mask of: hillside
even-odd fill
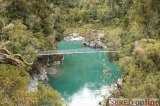
[[[0,0],[0,105],[5,106],[13,106],[17,105],[22,106],[42,106],[46,103],[48,103],[52,106],[62,106],[62,101],[58,92],[53,89],[49,86],[40,82],[37,91],[33,93],[27,90],[27,86],[29,82],[29,75],[33,68],[31,63],[34,63],[36,59],[35,52],[37,50],[53,50],[57,49],[57,42],[61,41],[66,36],[72,33],[78,33],[85,37],[89,33],[93,31],[101,32],[105,35],[100,39],[106,47],[112,47],[120,50],[120,53],[110,53],[109,56],[111,61],[115,61],[118,65],[123,74],[123,85],[121,89],[113,91],[111,97],[122,98],[160,98],[160,54],[160,4],[160,0],[87,0],[29,0]]]

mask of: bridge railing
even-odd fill
[[[37,55],[48,55],[61,54],[68,54],[81,53],[88,53],[101,52],[116,52],[117,50],[113,48],[108,48],[107,50],[101,49],[95,49],[89,48],[85,49],[87,48],[83,49],[84,48],[80,49],[75,49],[61,50],[54,50],[40,51],[37,52]]]

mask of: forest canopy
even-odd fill
[[[67,35],[75,31],[84,35],[91,30],[97,30],[103,32],[105,35],[103,40],[107,46],[111,46],[119,49],[121,52],[116,54],[116,53],[110,54],[110,58],[118,63],[124,77],[124,84],[120,91],[111,92],[113,97],[128,98],[160,98],[160,65],[159,67],[160,59],[160,14],[160,0],[0,0],[0,49],[4,47],[13,54],[20,54],[26,62],[31,63],[36,59],[34,52],[38,49],[43,50],[56,49],[56,43],[61,40]],[[10,106],[24,104],[27,106],[40,106],[45,102],[49,103],[53,106],[61,106],[62,102],[58,92],[43,84],[39,84],[38,91],[34,93],[30,93],[25,89],[29,80],[29,76],[28,72],[32,67],[24,65],[19,67],[7,64],[0,64],[0,102],[2,106]],[[18,98],[23,96],[27,96],[26,102]],[[41,94],[44,98],[39,98]],[[4,52],[0,51],[0,55]],[[53,102],[51,98],[55,98]],[[10,56],[14,57],[15,55]]]

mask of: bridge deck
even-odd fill
[[[68,50],[55,50],[41,51],[36,52],[37,56],[52,55],[61,55],[72,54],[76,54],[91,53],[102,53],[115,52],[119,52],[117,50],[113,49],[104,50],[102,49],[70,49]]]

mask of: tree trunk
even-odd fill
[[[22,62],[17,59],[15,59],[9,55],[1,53],[0,54],[0,64],[8,64],[16,66],[19,66],[21,63]]]

